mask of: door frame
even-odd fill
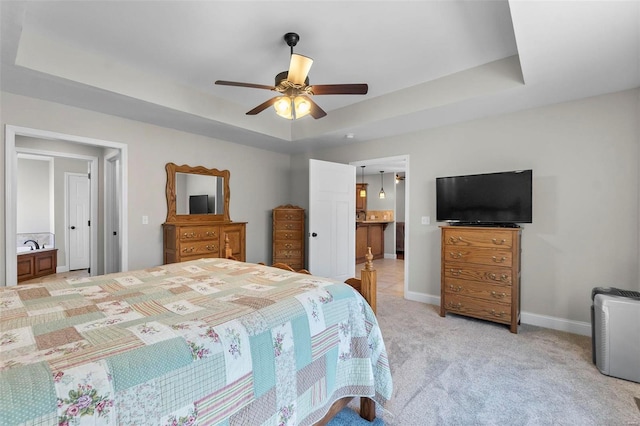
[[[405,299],[409,293],[408,285],[409,281],[409,272],[410,252],[409,248],[411,220],[410,219],[410,173],[410,154],[403,155],[377,158],[355,161],[348,163],[357,167],[364,165],[364,166],[381,164],[387,162],[395,162],[403,159],[405,163],[405,219],[404,262],[404,273],[403,294]]]
[[[93,272],[95,257],[95,266],[97,269],[97,227],[97,206],[94,200],[94,186],[93,179],[88,173],[64,172],[64,228],[66,271],[71,271],[70,258],[70,245],[71,241],[69,233],[70,224],[69,223],[69,181],[71,176],[79,176],[89,178],[90,221],[91,223],[89,234],[90,242],[89,240],[90,263],[89,267],[92,276],[97,274]],[[94,218],[94,206],[96,214]],[[93,177],[93,170],[90,172]]]
[[[104,194],[104,272],[106,273],[120,271],[122,259],[119,248],[122,246],[122,232],[121,219],[123,215],[121,210],[122,206],[121,199],[122,187],[118,170],[122,164],[121,154],[118,150],[104,156],[103,168],[105,181]],[[112,233],[114,229],[113,223],[117,221],[117,237],[115,242]],[[117,244],[116,248],[113,244]]]
[[[17,167],[17,153],[15,143],[16,136],[21,136],[58,141],[63,141],[120,150],[121,158],[121,168],[122,198],[121,211],[127,211],[128,151],[127,145],[122,143],[60,133],[12,125],[6,124],[5,129],[5,286],[12,286],[17,285],[17,256],[15,248],[16,236],[16,214],[17,184],[15,179]],[[121,215],[122,239],[122,271],[128,271],[128,220],[126,215]],[[72,155],[68,153],[56,152],[57,157],[61,154]],[[97,163],[94,176],[98,176]],[[92,270],[92,274],[97,274],[97,268]],[[99,179],[94,179],[96,186]],[[97,243],[97,233],[95,239]]]

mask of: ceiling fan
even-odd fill
[[[255,88],[277,91],[280,95],[267,100],[246,113],[248,115],[256,115],[273,105],[278,115],[290,119],[297,119],[309,114],[316,119],[324,117],[327,113],[310,98],[314,95],[343,95],[348,94],[363,95],[368,93],[368,84],[345,84],[309,85],[308,73],[313,62],[311,58],[293,53],[293,47],[298,43],[300,36],[296,33],[291,32],[284,35],[284,40],[291,49],[291,57],[289,69],[276,75],[274,86],[230,81],[217,80],[214,84],[221,85]]]

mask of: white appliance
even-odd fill
[[[593,291],[592,321],[593,343],[593,360],[600,372],[607,375],[640,383],[640,292],[636,292],[605,288]]]

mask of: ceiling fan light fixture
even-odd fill
[[[292,120],[301,118],[309,114],[311,110],[311,103],[303,96],[297,96],[293,97],[283,96],[274,101],[274,108],[276,111],[277,115],[286,119]]]

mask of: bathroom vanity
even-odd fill
[[[57,263],[57,253],[58,249],[52,248],[33,250],[22,252],[17,254],[17,279],[18,283],[56,273]]]

